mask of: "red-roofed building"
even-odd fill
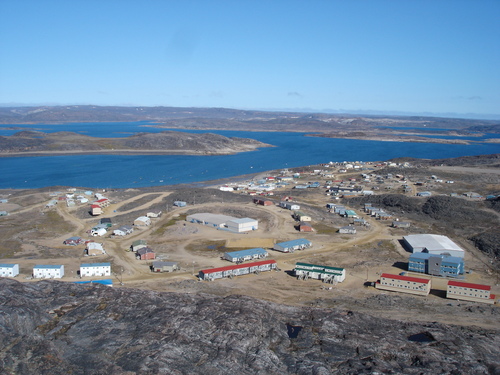
[[[203,270],[199,271],[199,278],[202,280],[206,280],[211,281],[215,279],[223,278],[227,277],[231,278],[235,276],[243,275],[253,273],[257,274],[264,271],[269,271],[277,268],[277,264],[275,260],[264,260],[264,261],[235,265]]]
[[[449,281],[447,287],[447,298],[464,300],[494,304],[495,302],[496,296],[491,293],[491,286],[486,285],[469,283],[456,281]]]
[[[390,291],[394,291],[407,293],[421,295],[428,295],[431,287],[431,283],[429,279],[406,276],[383,273],[380,278],[375,285],[377,289],[381,289]]]
[[[109,199],[105,198],[103,198],[94,202],[93,204],[100,206],[102,208],[107,207],[111,204],[110,203]]]

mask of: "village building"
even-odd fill
[[[72,236],[74,237],[67,238],[67,239],[63,241],[63,244],[71,246],[74,246],[79,245],[85,243],[85,240],[80,237],[76,236]]]
[[[392,227],[395,228],[409,228],[411,224],[409,223],[411,222],[396,221],[392,221]]]
[[[253,203],[264,206],[273,206],[274,204],[274,202],[269,200],[260,199],[258,198],[254,198],[253,201]]]
[[[94,205],[98,205],[99,207],[104,208],[108,207],[110,204],[110,203],[109,199],[105,198],[101,198],[93,202]]]
[[[106,235],[107,231],[105,228],[101,227],[97,228],[95,228],[91,229],[91,233],[90,231],[91,236],[102,236]]]
[[[183,201],[174,201],[173,204],[174,206],[179,207],[183,207],[187,206],[187,202]]]
[[[147,247],[142,247],[136,251],[136,258],[139,260],[154,260],[156,257],[155,253],[151,248]]]
[[[199,271],[199,279],[204,280],[211,281],[217,279],[229,277],[230,278],[237,276],[254,273],[254,274],[258,274],[261,272],[269,271],[277,268],[277,264],[275,260],[265,260],[263,261],[234,265],[223,267],[203,270]]]
[[[248,218],[235,218],[226,222],[226,226],[228,230],[234,232],[239,233],[244,232],[253,231],[258,229],[258,221],[254,219]]]
[[[311,247],[312,245],[311,241],[301,238],[302,239],[297,239],[284,242],[275,244],[273,247],[273,249],[281,252],[292,253],[296,250],[302,250]]]
[[[111,274],[111,264],[109,263],[84,263],[80,265],[80,277],[84,277],[88,276],[92,277],[97,276],[110,276]]]
[[[463,258],[464,256],[464,250],[450,239],[447,237],[442,235],[428,234],[416,234],[403,237],[404,246],[413,253],[420,252],[425,252],[436,255],[443,254]]]
[[[156,210],[152,211],[148,211],[146,214],[146,217],[151,218],[156,218],[161,217],[162,213],[162,211],[160,210]]]
[[[33,269],[33,278],[62,278],[64,275],[64,265],[36,265]]]
[[[452,277],[458,277],[464,274],[464,258],[418,252],[410,255],[408,265],[408,271],[423,273],[435,276]]]
[[[491,294],[491,286],[485,285],[477,284],[455,281],[448,281],[446,297],[452,299],[463,300],[493,304],[495,303],[496,296],[493,294]]]
[[[105,254],[105,251],[102,243],[93,242],[89,242],[88,244],[87,242],[86,251],[87,255],[92,256],[97,256]]]
[[[431,283],[429,279],[419,278],[414,277],[382,273],[380,280],[376,282],[375,287],[379,289],[391,291],[401,292],[419,295],[428,295],[430,291]]]
[[[130,250],[134,252],[138,251],[140,248],[147,247],[147,241],[143,239],[138,239],[140,240],[135,240],[131,245]]]
[[[314,230],[310,223],[302,221],[297,225],[295,227],[296,229],[301,232],[314,232]]]
[[[119,228],[114,230],[113,233],[114,235],[119,236],[124,236],[132,233],[133,231],[133,227],[129,225],[124,225]]]
[[[298,280],[306,280],[309,278],[321,280],[326,283],[343,282],[346,276],[346,270],[342,268],[327,266],[316,265],[305,263],[297,262],[294,269],[294,273]]]
[[[310,221],[312,220],[310,216],[300,211],[295,211],[293,215],[294,219],[298,221],[307,222],[305,221]]]
[[[0,264],[0,277],[14,277],[18,275],[19,273],[19,264],[7,264],[4,263]]]
[[[99,224],[104,226],[108,228],[111,227],[112,227],[112,222],[111,218],[102,218],[99,220]]]
[[[300,205],[286,201],[281,201],[280,203],[280,207],[283,208],[290,210],[300,210]]]
[[[347,226],[346,226],[339,228],[338,232],[341,234],[356,234],[356,228],[354,226],[350,225],[349,225]]]
[[[180,269],[178,262],[155,261],[154,261],[152,265],[152,271],[155,272],[173,272]]]
[[[144,227],[152,225],[151,224],[151,220],[149,217],[145,216],[141,216],[134,220],[134,226],[140,227]]]
[[[245,262],[243,261],[258,259],[262,259],[268,256],[268,252],[262,248],[254,248],[250,249],[224,253],[223,258],[231,262],[238,263]]]
[[[101,215],[103,213],[102,209],[99,205],[93,204],[91,206],[91,215],[96,216]]]

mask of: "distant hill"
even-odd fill
[[[172,128],[197,129],[219,129],[275,131],[334,132],[339,130],[356,131],[361,131],[369,129],[378,129],[390,126],[395,127],[428,129],[451,129],[460,130],[483,126],[488,127],[497,125],[498,121],[460,119],[416,116],[388,116],[312,113],[286,112],[273,112],[219,108],[142,107],[132,107],[77,105],[73,106],[6,107],[0,107],[0,124],[87,122],[125,122],[148,121]]]

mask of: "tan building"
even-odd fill
[[[447,292],[446,296],[447,298],[479,302],[494,304],[496,296],[491,293],[491,286],[485,285],[477,284],[455,281],[449,281],[447,287]]]
[[[420,278],[398,275],[383,273],[380,278],[375,285],[377,289],[407,293],[421,295],[428,295],[430,291],[431,284],[429,279]]]

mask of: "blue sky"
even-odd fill
[[[167,0],[1,0],[0,5],[0,104],[70,104],[221,107],[248,109],[322,110],[454,114],[500,115],[500,1],[496,0],[392,0],[308,1],[252,0],[211,1]]]

